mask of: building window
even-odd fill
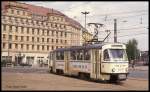
[[[12,8],[11,13],[14,14],[14,10]]]
[[[27,44],[27,50],[29,50],[29,44]]]
[[[18,33],[18,31],[19,27],[16,27],[16,33]]]
[[[4,33],[3,35],[3,39],[6,39],[6,35]]]
[[[67,32],[65,32],[65,37],[67,37]]]
[[[42,47],[42,50],[44,50],[44,44]]]
[[[18,19],[16,18],[14,19],[16,23],[18,23]]]
[[[50,32],[53,34],[50,35],[54,36],[54,31]]]
[[[12,40],[12,35],[9,35],[9,40]]]
[[[52,39],[52,44],[54,41],[54,39]]]
[[[18,36],[15,36],[15,40],[18,40]]]
[[[39,42],[39,37],[37,37],[37,42]]]
[[[29,34],[29,28],[27,28],[27,34]]]
[[[19,10],[17,10],[17,14],[19,15]]]
[[[6,46],[6,43],[3,43],[3,48],[7,47]]]
[[[37,29],[37,33],[39,36],[39,29]]]
[[[60,39],[61,43],[63,43],[62,38],[61,41]]]
[[[47,37],[49,34],[49,30],[47,30]]]
[[[42,35],[44,35],[44,30],[42,30]]]
[[[32,37],[32,42],[34,42],[34,37]]]
[[[63,32],[61,32],[60,36],[62,37],[63,36]]]
[[[49,46],[47,46],[47,50],[49,50]]]
[[[27,36],[27,41],[29,41],[29,36]]]
[[[49,42],[49,38],[47,38],[47,42]]]
[[[24,30],[23,29],[25,28],[21,27],[21,33],[24,33]]]
[[[34,45],[32,45],[32,50],[34,50]]]
[[[58,43],[58,39],[56,39],[56,43]]]
[[[37,45],[37,50],[39,50],[39,45]]]
[[[23,19],[20,19],[20,21],[23,25],[24,24]]]
[[[3,30],[6,31],[6,25],[3,25]]]
[[[21,44],[21,49],[23,49],[23,44]]]
[[[44,42],[44,38],[42,38],[42,42]]]
[[[54,50],[54,46],[52,46],[52,50]]]
[[[15,25],[14,27],[14,31],[16,31],[17,30]]]
[[[58,37],[58,32],[56,32],[56,36]]]
[[[67,43],[67,40],[65,40],[65,43]]]
[[[9,44],[9,49],[13,48],[12,47],[12,44],[10,42]]]
[[[23,38],[25,37],[21,36],[21,41],[23,41]]]
[[[32,34],[34,34],[34,29],[32,27]]]
[[[8,27],[11,29],[9,29],[11,33],[12,31],[12,26]]]
[[[13,28],[16,26],[12,26],[12,29],[11,29],[13,32]]]
[[[15,44],[15,48],[18,49],[18,44]]]
[[[64,25],[65,30],[66,28],[66,26]]]
[[[23,11],[23,15],[25,15],[25,11]]]

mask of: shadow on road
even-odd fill
[[[73,78],[78,80],[82,80],[90,82],[97,83],[108,84],[121,85],[124,83],[120,81],[112,82],[108,81],[104,80],[106,81],[102,80],[97,80],[89,78],[80,78],[79,76],[67,75],[61,74],[51,73],[48,71],[47,70],[48,73],[60,76],[68,77],[69,78]]]

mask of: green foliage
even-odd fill
[[[131,39],[133,40],[129,40],[126,45],[127,49],[126,49],[129,61],[133,60],[138,59],[140,51],[139,50],[137,47],[138,43],[136,39]]]

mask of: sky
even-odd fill
[[[140,49],[142,51],[147,51],[150,49],[148,48],[149,42],[149,37],[148,33],[149,25],[149,21],[148,17],[149,17],[148,9],[149,5],[148,2],[140,1],[127,2],[127,1],[120,2],[114,1],[116,2],[106,1],[108,2],[100,1],[70,1],[72,2],[66,1],[39,1],[41,2],[33,1],[25,1],[22,3],[26,3],[38,6],[44,6],[42,7],[52,8],[57,10],[63,13],[69,17],[72,18],[78,22],[84,27],[85,23],[85,15],[84,15],[80,12],[84,12],[86,11],[90,13],[88,15],[87,13],[86,22],[87,23],[100,23],[105,25],[103,26],[98,29],[99,31],[99,40],[101,40],[105,38],[107,34],[105,31],[106,30],[110,30],[111,33],[108,39],[106,39],[106,42],[113,42],[114,40],[114,19],[117,19],[117,41],[119,42],[126,43],[130,40],[134,38],[138,41],[138,49]],[[88,26],[87,24],[87,28],[90,33],[94,33],[94,26]]]

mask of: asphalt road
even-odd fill
[[[148,76],[148,72],[149,74],[148,70],[132,70],[130,71],[129,72],[129,73],[128,77],[139,78],[147,79],[147,81],[149,77]]]
[[[36,73],[45,74],[49,73],[48,70],[48,68],[39,68],[25,67],[2,67],[2,72],[6,72],[17,73]],[[148,70],[140,71],[142,70],[130,70],[129,73],[128,77],[137,78],[147,79],[148,81]]]
[[[2,70],[2,72],[6,72],[17,73],[38,73],[43,74],[48,73],[48,68],[39,68],[25,67],[3,67]]]
[[[79,78],[70,77],[66,76],[62,76],[54,74],[48,73],[48,68],[42,68],[16,67],[3,67],[2,70],[2,90],[148,90],[148,81],[146,80],[142,80],[145,79],[145,74],[146,75],[148,75],[148,71],[130,71],[129,77],[126,81],[123,81],[119,83],[115,84],[101,82],[97,82],[88,80],[84,80]],[[135,76],[137,78],[130,78]],[[140,77],[144,78],[143,79],[139,78]],[[148,79],[147,76],[146,78]],[[142,76],[143,74],[144,76]]]
[[[103,91],[110,90],[117,91],[126,90],[131,91],[129,90],[135,91],[139,90],[142,91],[147,90],[149,89],[148,82],[147,80],[143,80],[137,79],[128,78],[126,81],[122,81],[118,83],[109,83],[84,80],[82,79],[65,76],[62,76],[54,74],[47,74],[29,73],[16,73],[6,72],[2,72],[2,90],[8,91],[9,90],[14,90],[19,91],[26,90],[24,91],[33,90],[44,90],[49,91],[47,90],[55,91],[59,90],[63,91],[66,90],[73,91],[71,90],[78,91],[83,91],[81,90],[88,91]]]

